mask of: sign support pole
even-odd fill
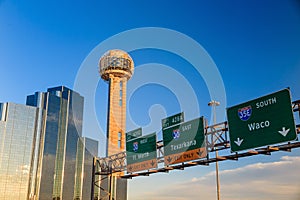
[[[216,159],[216,175],[217,191],[217,200],[220,200],[220,185],[219,174],[218,159],[217,161],[218,157],[218,150],[217,147],[215,151]],[[213,110],[213,123],[216,124],[216,106],[219,106],[220,104],[221,103],[214,100],[213,100],[208,103],[208,106],[212,106]]]

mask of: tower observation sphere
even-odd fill
[[[107,81],[109,80],[110,75],[117,77],[123,78],[124,77],[128,80],[130,79],[133,74],[134,70],[134,64],[132,59],[129,55],[129,54],[124,51],[116,49],[112,50],[110,50],[105,53],[100,59],[99,64],[99,71],[101,78]]]

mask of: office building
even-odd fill
[[[100,195],[100,188],[98,187],[94,187],[94,183],[90,180],[93,180],[93,156],[94,158],[96,154],[97,156],[98,148],[98,142],[94,140],[84,137],[83,137],[78,140],[77,146],[77,150],[76,161],[77,162],[76,167],[74,196],[74,200],[86,199],[88,200],[92,199],[92,192],[94,195],[93,199],[95,200],[99,199]]]
[[[97,156],[98,148],[98,142],[91,139],[82,137],[83,97],[77,93],[65,87],[60,87],[50,88],[45,92],[36,92],[35,94],[27,96],[27,105],[22,105],[11,103],[0,104],[0,185],[0,199],[9,200],[14,199],[27,200],[57,200],[92,199],[92,192],[95,193],[95,199],[99,198],[99,192],[93,188],[92,178],[93,174],[93,157]]]
[[[12,103],[1,103],[0,106],[0,200],[20,200],[29,199],[32,188],[35,184],[35,178],[33,174],[33,167],[34,161],[31,156],[35,151],[36,129],[36,122],[38,115],[38,108],[18,104]]]

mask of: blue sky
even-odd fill
[[[73,88],[84,61],[98,45],[110,38],[125,31],[146,27],[166,28],[183,34],[202,46],[217,68],[222,79],[226,93],[226,101],[220,102],[225,108],[290,86],[293,100],[300,99],[300,2],[295,0],[281,1],[277,0],[255,1],[138,1],[49,1],[45,2],[31,1],[0,1],[0,102],[7,102],[25,103],[26,96],[37,91],[45,91],[48,87],[63,85]],[[160,130],[160,118],[182,111],[181,100],[192,103],[190,96],[179,95],[185,89],[183,83],[178,87],[175,82],[182,76],[197,99],[196,103],[200,111],[196,112],[194,108],[184,109],[187,120],[203,115],[209,119],[211,114],[207,104],[211,99],[208,85],[204,77],[197,72],[188,59],[164,50],[144,48],[130,52],[136,67],[134,78],[128,82],[128,87],[134,87],[133,81],[147,78],[142,70],[150,68],[159,77],[164,77],[171,82],[169,86],[160,84],[159,79],[150,84],[141,85],[128,99],[128,116],[131,120],[127,125],[128,130],[142,125],[145,134]],[[299,150],[295,150],[290,153],[276,153],[270,157],[259,156],[234,162],[220,162],[222,199],[277,199],[296,199],[300,197],[299,186]],[[214,165],[207,167],[198,167],[168,174],[161,174],[129,180],[129,199],[170,199],[172,193],[174,199],[195,199],[197,194],[205,199],[215,199]],[[90,80],[97,80],[94,93],[95,105],[85,104],[86,112],[94,110],[101,128],[105,131],[107,102],[107,84],[97,77],[97,63],[90,67],[95,69],[94,77],[86,77],[84,84],[96,84]],[[89,124],[89,113],[85,113],[84,135],[103,141],[104,133],[95,133],[93,125]],[[185,44],[180,41],[173,43],[174,48],[183,49]],[[134,38],[129,41],[121,41],[123,45],[129,43],[140,45]],[[189,55],[196,58],[198,52],[190,51]],[[218,113],[225,114],[225,110],[218,109]],[[286,174],[284,180],[279,174]],[[100,154],[104,151],[100,146]],[[183,192],[175,188],[182,188]],[[225,120],[219,117],[218,121]]]

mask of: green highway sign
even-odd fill
[[[126,133],[126,142],[135,138],[142,136],[142,128],[138,128],[138,129],[133,130]]]
[[[274,144],[284,142],[295,140],[297,136],[294,118],[292,109],[290,93],[289,89],[285,89],[280,91],[231,107],[227,109],[227,115],[230,141],[231,151],[235,152]]]
[[[184,113],[182,112],[177,114],[176,114],[172,116],[162,119],[162,129],[164,129],[171,126],[184,122]]]
[[[168,165],[193,160],[199,159],[207,156],[206,142],[205,138],[204,129],[204,121],[202,117],[196,119],[167,128],[163,129],[164,156],[164,161],[165,165]]]
[[[153,133],[148,135],[135,138],[126,142],[126,152],[127,168],[127,172],[129,173],[138,171],[147,170],[153,168],[157,168],[157,158],[156,137],[156,133]]]

